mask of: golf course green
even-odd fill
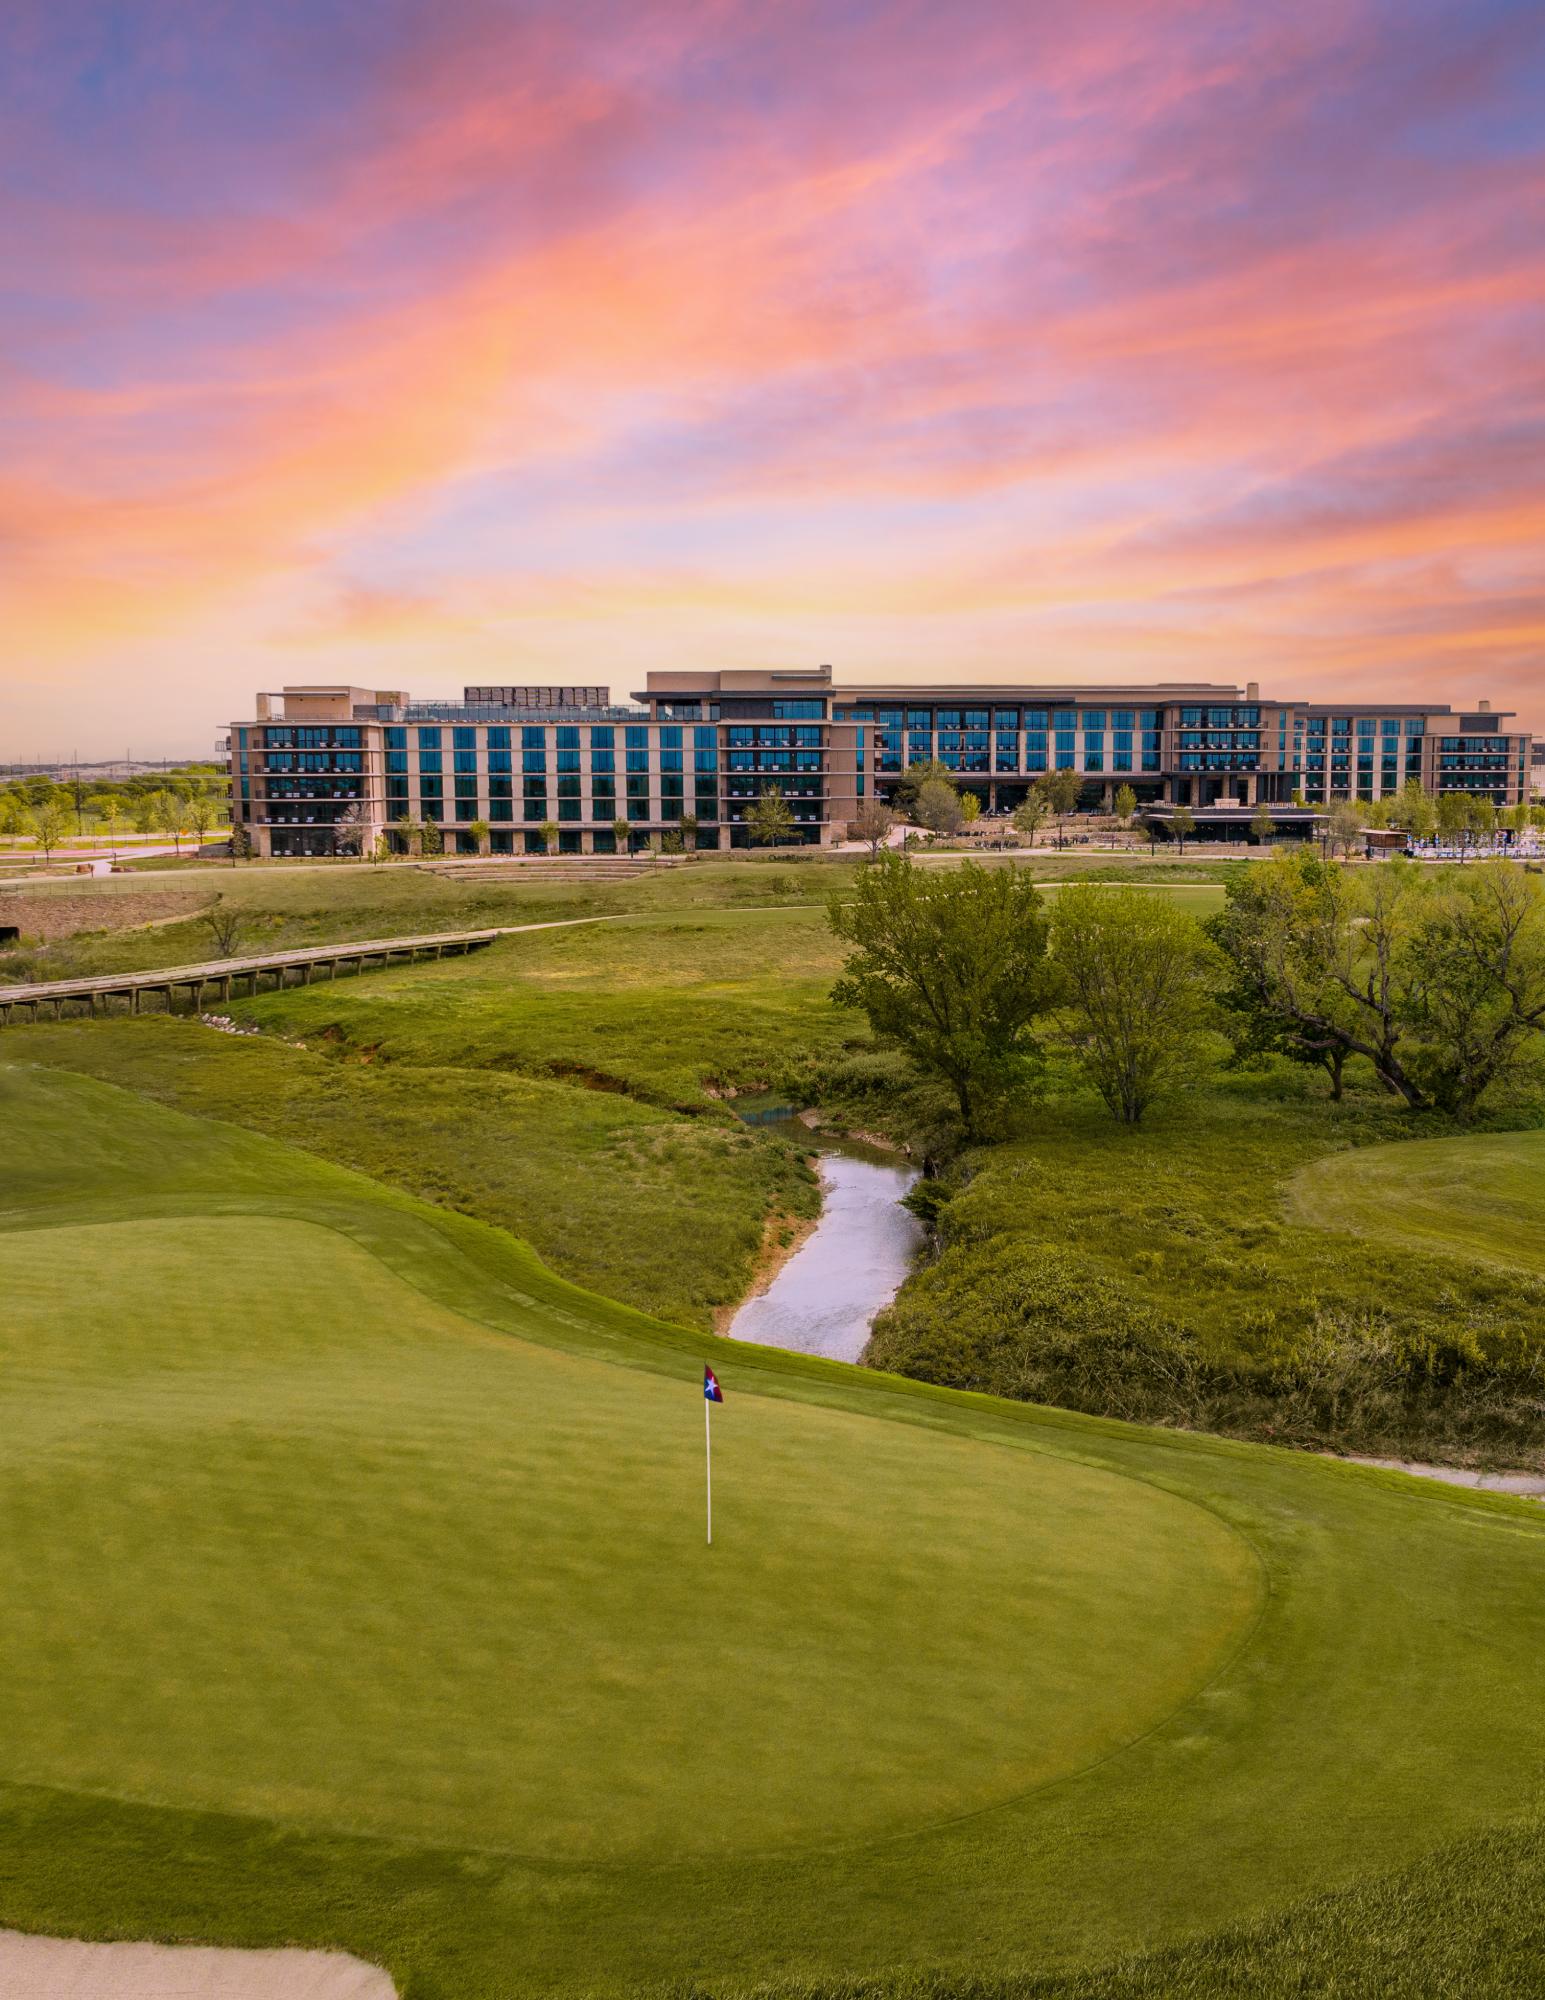
[[[0,1592],[0,1923],[61,1934],[335,1945],[387,1966],[407,2000],[875,1982],[1055,1977],[1198,1939],[1361,1887],[1459,1840],[1529,1844],[1544,1757],[1545,1513],[1313,1457],[1011,1404],[685,1332],[558,1280],[514,1237],[281,1143],[68,1071],[5,1062],[0,1050]],[[715,1536],[704,1546],[701,1363],[708,1357],[726,1389],[714,1418]]]
[[[1341,1230],[1545,1274],[1545,1132],[1537,1130],[1473,1135],[1360,1148],[1331,1155],[1301,1170],[1289,1186],[1287,1204],[1294,1219],[1320,1228]]]

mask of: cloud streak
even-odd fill
[[[1219,676],[1518,703],[1545,729],[1545,369],[1545,34],[1535,9],[1216,4],[760,6],[390,0],[368,11],[293,0],[219,23],[169,0],[134,8],[19,0],[0,24],[0,264],[8,273],[0,364],[0,755],[78,740],[83,693],[111,743],[131,718],[181,745],[247,705],[252,685],[333,674],[441,688],[529,671],[636,685],[648,664],[834,658],[848,675]]]

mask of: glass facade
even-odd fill
[[[363,822],[399,845],[427,822],[440,827],[447,851],[522,851],[516,828],[552,821],[583,851],[602,850],[619,818],[642,837],[685,831],[699,845],[739,844],[760,793],[776,785],[802,839],[832,838],[863,797],[885,797],[910,765],[936,760],[990,812],[1011,812],[1035,777],[1054,769],[1077,773],[1088,805],[1108,800],[1129,781],[1141,800],[1236,805],[1382,798],[1411,780],[1511,804],[1527,787],[1528,738],[1503,716],[1322,708],[1179,695],[1144,708],[1092,692],[1043,707],[1029,697],[918,695],[847,702],[771,691],[716,699],[657,699],[652,710],[582,709],[523,715],[489,705],[401,705],[409,720],[269,721],[232,725],[232,794],[253,829],[274,829],[273,851],[320,852]]]

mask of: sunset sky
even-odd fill
[[[842,679],[1258,679],[1276,693],[1495,701],[1545,731],[1545,8],[1537,1],[934,0],[667,0],[7,0],[0,12],[0,758],[203,751],[261,687],[335,678],[451,696],[468,680],[596,680],[625,696],[651,667],[833,664]]]

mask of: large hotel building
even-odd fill
[[[1463,713],[1435,704],[1377,706],[1263,697],[1257,687],[838,686],[827,667],[798,671],[651,672],[630,705],[613,705],[604,687],[468,686],[460,702],[418,700],[403,692],[311,685],[257,697],[255,716],[230,727],[232,805],[259,855],[327,855],[340,845],[340,821],[352,842],[401,841],[408,822],[439,825],[447,852],[476,852],[481,821],[493,853],[541,852],[544,824],[556,825],[559,852],[610,853],[683,829],[699,849],[743,846],[757,792],[777,786],[805,842],[838,840],[865,798],[885,798],[908,765],[936,758],[991,811],[1013,810],[1038,774],[1065,769],[1079,773],[1088,805],[1108,804],[1123,784],[1155,809],[1188,807],[1204,827],[1242,829],[1264,804],[1284,827],[1306,828],[1334,800],[1377,800],[1415,777],[1431,792],[1457,791],[1507,806],[1528,797],[1531,736],[1484,702]]]

